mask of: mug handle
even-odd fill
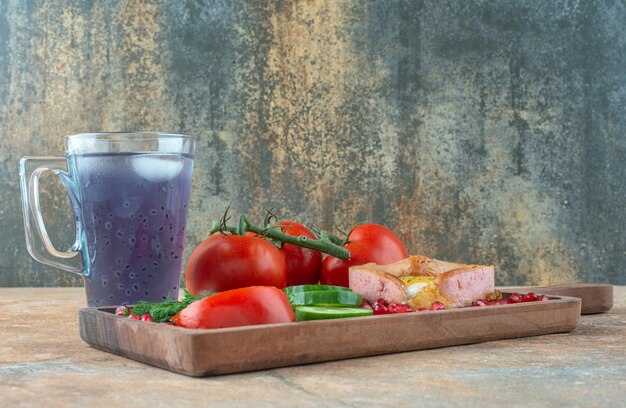
[[[67,159],[60,157],[22,157],[19,168],[23,215],[26,241],[28,251],[33,258],[39,262],[81,275],[84,268],[72,264],[66,261],[78,255],[80,248],[80,220],[78,216],[80,206],[74,181],[66,171],[62,170],[67,164]],[[58,251],[51,242],[45,226],[41,210],[39,195],[39,178],[48,171],[59,177],[65,188],[71,202],[75,216],[76,234],[74,244],[65,252]]]

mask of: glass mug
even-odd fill
[[[177,300],[179,290],[184,236],[191,185],[195,140],[192,136],[161,133],[87,133],[65,137],[66,150],[65,157],[23,157],[20,161],[20,175],[26,243],[30,255],[39,262],[79,274],[84,278],[88,306],[100,306],[133,304],[140,300],[160,301],[170,297]],[[39,178],[48,171],[57,175],[66,189],[75,215],[76,235],[74,244],[65,252],[58,251],[51,242],[43,220],[39,196]],[[68,260],[79,253],[82,255],[82,267]]]

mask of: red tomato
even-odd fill
[[[226,235],[219,235],[210,236],[196,248],[191,255],[186,270],[186,283],[187,289],[193,296],[251,286],[274,286],[278,288],[284,288],[286,283],[286,266],[284,258],[276,246],[261,238],[248,236]]]
[[[286,286],[302,285],[307,284],[315,284],[319,282],[319,278],[322,261],[322,253],[308,248],[303,248],[293,244],[283,243],[279,250],[285,258],[286,263],[287,279]],[[304,236],[311,239],[316,239],[315,235],[304,225],[292,222],[284,221],[280,221],[281,232],[294,236]],[[251,236],[259,236],[253,232],[247,232],[246,235]]]
[[[210,296],[192,303],[171,319],[178,326],[189,328],[201,328],[206,329],[277,323],[293,322],[295,319],[293,310],[287,297],[283,291],[274,287],[255,286],[231,290]]]
[[[286,261],[287,279],[286,285],[289,286],[309,284],[315,284],[319,282],[319,278],[322,261],[322,254],[317,251],[300,247],[292,244],[284,243],[279,249],[284,256]],[[292,236],[304,236],[311,239],[316,239],[315,235],[306,227],[300,224],[292,222],[280,222],[282,232]]]
[[[382,265],[392,263],[407,258],[408,255],[400,239],[390,230],[382,225],[374,224],[361,224],[352,229],[348,236],[348,242],[344,246],[350,253],[350,259],[344,260],[331,256],[326,257],[322,263],[320,283],[328,285],[349,286],[348,271],[349,267],[353,265],[360,265],[371,262]]]

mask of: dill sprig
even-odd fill
[[[180,301],[170,299],[160,302],[151,302],[141,301],[132,307],[131,313],[140,316],[146,314],[150,314],[154,322],[169,322],[171,318],[185,308],[191,303],[209,296],[207,295],[193,296],[186,290],[184,290],[184,298]]]

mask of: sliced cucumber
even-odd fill
[[[350,289],[346,287],[329,285],[313,284],[308,284],[310,285],[305,285],[291,286],[284,288],[284,292],[288,295],[292,293],[304,292],[317,291],[331,290],[342,291],[350,291]]]
[[[295,306],[295,313],[296,321],[300,321],[317,320],[328,319],[345,318],[367,316],[373,315],[373,310],[369,309],[361,308],[335,307],[325,307],[303,306]]]
[[[313,291],[292,293],[287,295],[289,300],[293,306],[298,306],[302,305],[311,306],[358,306],[362,303],[362,298],[360,294],[351,291],[337,290],[324,290],[322,291]]]

